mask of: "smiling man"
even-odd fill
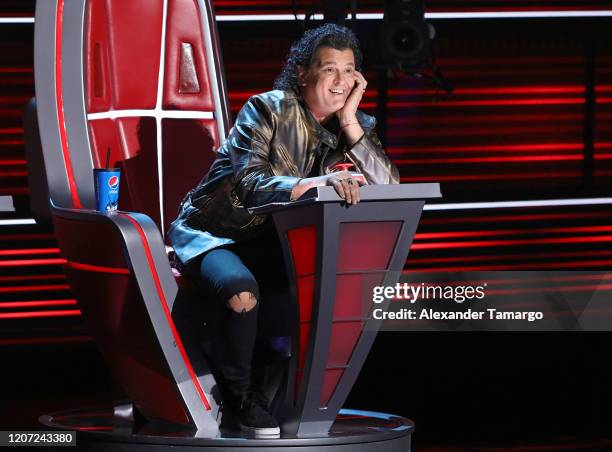
[[[331,185],[348,205],[359,203],[359,187],[363,184],[390,184],[399,182],[398,169],[389,161],[374,131],[375,119],[357,110],[368,83],[360,72],[361,56],[357,39],[348,28],[327,24],[308,32],[292,46],[285,65],[274,86],[275,90],[251,97],[242,108],[226,141],[218,150],[215,162],[197,187],[185,196],[178,216],[167,233],[176,252],[177,264],[196,281],[202,292],[203,302],[215,303],[223,308],[217,335],[208,349],[208,358],[224,398],[224,414],[230,412],[244,432],[258,436],[279,434],[278,424],[268,411],[268,402],[254,385],[251,368],[256,342],[263,336],[289,336],[286,318],[288,285],[281,249],[272,222],[267,218],[250,214],[247,208],[274,202],[285,202],[297,199],[313,186]],[[268,314],[266,307],[273,305],[271,312],[278,320],[271,330],[258,332],[258,325]],[[339,163],[351,163],[355,172],[334,170]]]

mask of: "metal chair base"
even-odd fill
[[[170,426],[156,425],[145,425],[137,430],[133,422],[115,417],[112,408],[65,411],[41,416],[38,420],[48,429],[75,430],[78,451],[115,452],[141,452],[155,450],[159,451],[170,450],[174,452],[217,451],[262,451],[264,446],[265,450],[288,451],[298,447],[300,451],[374,451],[381,452],[402,451],[409,452],[411,448],[411,436],[414,429],[414,423],[406,418],[383,413],[342,409],[327,436],[299,437],[282,435],[278,438],[243,438],[238,432],[222,431],[215,437],[204,437],[198,432],[174,429]]]

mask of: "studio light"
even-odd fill
[[[396,64],[400,70],[407,70],[421,67],[431,60],[431,41],[434,36],[434,28],[425,22],[424,0],[385,0],[383,22],[380,35],[380,41],[381,57],[386,64]]]

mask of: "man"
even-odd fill
[[[360,72],[361,56],[357,39],[348,28],[327,24],[308,32],[292,46],[285,66],[275,83],[275,90],[254,96],[243,106],[226,141],[217,152],[217,157],[210,170],[197,187],[184,198],[179,215],[168,232],[181,266],[197,281],[208,297],[226,306],[219,336],[209,357],[228,409],[235,415],[244,431],[258,436],[279,434],[278,424],[268,411],[267,403],[261,395],[252,392],[251,369],[258,324],[259,300],[266,302],[268,292],[288,287],[281,253],[274,229],[268,218],[250,214],[246,208],[274,202],[286,202],[297,199],[313,186],[331,185],[348,205],[359,203],[359,185],[399,183],[398,169],[389,161],[374,131],[375,120],[357,109],[368,83]],[[363,177],[353,177],[349,171],[334,171],[334,165],[349,162]]]

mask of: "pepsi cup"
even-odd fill
[[[120,177],[120,168],[96,168],[94,171],[94,176],[96,200],[96,210],[103,212],[115,212],[118,208],[119,189]]]

